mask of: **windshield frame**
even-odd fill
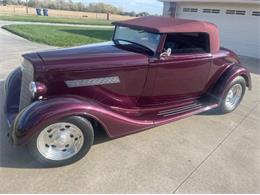
[[[117,45],[124,46],[124,44],[121,44],[118,42],[122,41],[127,42],[133,45],[135,45],[140,48],[141,47],[145,48],[143,49],[147,51],[149,50],[150,52],[148,53],[152,53],[154,57],[157,54],[161,44],[162,37],[163,37],[161,33],[156,33],[149,31],[148,31],[144,29],[132,27],[121,25],[116,25],[114,29],[113,38],[112,36],[112,41]],[[142,30],[148,33],[157,34],[160,36],[159,39],[157,46],[154,50],[150,48],[145,45],[139,44],[141,43],[136,43],[130,40],[119,39],[115,39],[115,35],[117,31],[118,26],[119,27],[123,27],[135,30]]]

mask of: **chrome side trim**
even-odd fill
[[[110,77],[95,78],[91,79],[77,80],[73,80],[65,81],[67,87],[72,88],[78,87],[93,86],[100,85],[113,84],[120,83],[120,78],[117,76],[114,76]]]

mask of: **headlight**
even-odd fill
[[[29,85],[29,91],[31,92],[32,98],[34,98],[42,96],[47,92],[47,88],[44,84],[37,82],[32,81]]]
[[[35,96],[37,92],[37,86],[35,82],[33,80],[29,85],[29,89],[31,93],[33,99],[34,97],[35,99]]]

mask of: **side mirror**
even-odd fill
[[[166,51],[160,54],[160,59],[164,59],[165,57],[169,57],[170,56],[172,52],[171,48],[168,48]]]

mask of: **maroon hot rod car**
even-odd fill
[[[212,109],[218,109],[223,113],[232,112],[240,103],[247,87],[251,90],[251,80],[249,72],[241,65],[236,54],[227,49],[220,47],[219,34],[218,28],[213,24],[205,22],[154,16],[155,17],[145,17],[124,21],[114,22],[115,28],[114,34],[111,42],[58,50],[33,53],[23,55],[24,59],[22,66],[10,74],[6,82],[6,112],[10,127],[12,140],[15,144],[27,146],[36,159],[48,166],[61,166],[77,161],[87,153],[93,143],[94,137],[94,132],[104,130],[109,137],[116,138],[177,120],[189,116]]]

